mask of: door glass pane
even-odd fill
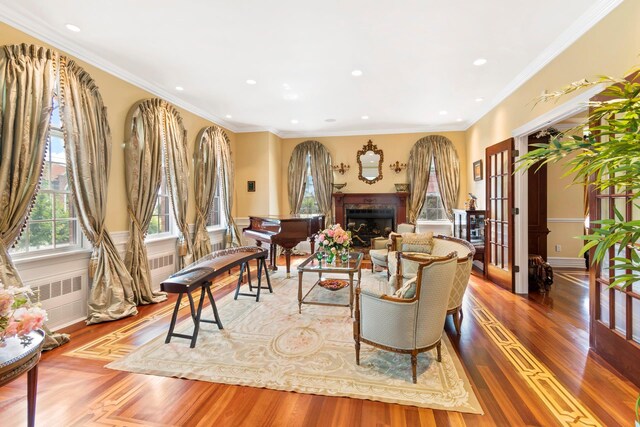
[[[615,299],[615,329],[622,334],[626,334],[626,294],[619,291],[614,291]]]
[[[625,199],[623,198],[615,198],[614,201],[614,206],[617,211],[626,219],[627,215],[626,214],[626,210],[627,204]],[[616,219],[617,221],[617,216]]]
[[[502,225],[501,223],[497,223],[496,226],[496,240],[495,240],[497,244],[502,244]]]
[[[499,198],[503,197],[502,194],[502,176],[500,176],[496,178],[496,185],[494,197]]]
[[[504,270],[509,270],[509,249],[508,244],[505,244],[504,255]],[[506,236],[505,234],[505,238],[506,240]],[[507,240],[504,241],[507,242]]]
[[[508,200],[504,200],[502,204],[502,209],[503,215],[502,217],[504,221],[508,221],[509,217],[508,208]]]
[[[599,199],[600,203],[600,214],[599,218],[602,219],[608,219],[609,217],[609,200],[607,199]]]
[[[502,247],[498,245],[496,247],[496,258],[495,263],[497,266],[501,266],[502,264]]]
[[[640,300],[634,298],[632,301],[632,340],[636,342],[636,343],[640,343]]]
[[[490,156],[491,170],[491,175],[494,176],[495,176],[496,172],[496,155],[492,155]]]
[[[490,245],[491,260],[491,264],[495,265],[496,264],[495,259],[495,252],[496,246],[493,244]]]
[[[496,208],[495,215],[495,219],[500,221],[500,220],[504,219],[502,217],[502,204],[503,204],[502,200],[496,200],[495,203]]]
[[[502,164],[501,157],[502,157],[504,153],[503,152],[496,154],[496,174],[498,175],[502,174]]]
[[[609,290],[606,286],[599,284],[600,292],[600,318],[599,320],[607,326],[610,326],[609,321],[610,318],[609,313]]]
[[[508,185],[509,179],[507,179],[507,176],[505,176],[502,183],[503,184],[503,188],[502,191],[503,197],[508,198]]]
[[[604,279],[609,279],[610,267],[610,261],[609,257],[605,257],[601,263],[600,266],[600,277]]]
[[[503,152],[503,165],[502,169],[504,174],[508,174],[509,170],[509,163],[508,165],[509,159],[507,153],[508,152]]]

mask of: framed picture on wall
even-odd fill
[[[483,169],[482,160],[478,160],[473,163],[473,173],[474,181],[481,181],[483,178]]]
[[[256,191],[255,186],[255,181],[247,181],[247,191],[250,192],[254,192]]]

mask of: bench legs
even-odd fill
[[[269,269],[266,263],[266,258],[257,258],[257,285],[253,286],[251,282],[250,269],[248,262],[243,264],[242,264],[239,275],[236,289],[234,299],[237,300],[238,296],[248,296],[255,297],[257,302],[259,302],[260,294],[261,289],[268,289],[270,293],[273,293],[270,281],[269,273]],[[240,292],[240,288],[242,284],[245,269],[246,269],[249,288],[249,293]],[[264,270],[264,274],[267,282],[267,286],[262,286],[262,270]],[[256,288],[256,292],[252,294],[253,288]]]
[[[200,324],[202,322],[217,324],[219,329],[223,329],[223,328],[212,293],[210,288],[210,284],[206,284],[201,287],[201,292],[199,302],[196,310],[193,298],[190,291],[186,292],[189,301],[191,317],[194,323],[194,330],[192,335],[180,334],[174,332],[180,305],[184,292],[180,292],[177,299],[172,316],[168,334],[165,340],[165,343],[169,343],[172,337],[191,339],[190,348],[194,348],[197,340]],[[206,319],[201,318],[205,295],[209,298],[210,304],[212,308],[214,316],[214,320]]]

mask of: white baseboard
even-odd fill
[[[585,259],[580,257],[548,257],[548,261],[551,266],[555,268],[564,268],[585,269]]]

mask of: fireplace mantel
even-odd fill
[[[347,205],[379,205],[394,206],[396,216],[395,220],[396,225],[407,222],[407,204],[408,192],[396,192],[394,193],[333,193],[333,198],[335,210],[335,222],[346,226],[345,222],[345,210]]]

